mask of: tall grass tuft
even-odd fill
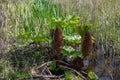
[[[15,43],[13,44],[16,46],[20,46],[18,45],[22,46],[23,44],[25,45],[29,43],[30,42],[34,42],[41,43],[39,42],[49,41],[47,40],[51,37],[49,37],[50,29],[52,25],[48,26],[53,16],[54,17],[60,16],[62,15],[61,10],[61,5],[59,4],[55,4],[51,2],[53,1],[45,0],[34,0],[28,1],[26,0],[22,1],[18,1],[20,0],[13,2],[15,1],[9,0],[10,1],[5,1],[7,2],[3,4],[5,5],[2,5],[4,10],[4,13],[6,17],[5,31],[7,36],[8,41],[7,42],[9,43],[12,37],[13,38],[15,39]],[[9,48],[11,46],[10,44]]]

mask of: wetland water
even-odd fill
[[[93,56],[90,61],[89,60],[91,67],[92,65],[92,69],[99,77],[99,79],[97,80],[120,80],[120,58],[119,53],[120,52],[116,51],[115,50],[111,44],[108,44],[110,45],[105,47],[103,44],[97,43],[96,44],[95,49],[92,53],[92,55],[96,55],[97,56]]]

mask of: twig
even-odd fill
[[[45,63],[44,63],[41,65],[37,67],[37,69],[41,68],[46,65],[50,64],[52,61],[50,61]]]
[[[45,68],[48,74],[49,73],[51,76],[52,74],[46,65]]]
[[[68,66],[69,66],[71,65],[61,60],[55,60],[57,61],[64,64]]]
[[[52,61],[50,61],[45,63],[44,63],[36,68],[37,69],[44,67],[45,70],[46,68],[46,71],[51,75],[43,75],[33,74],[33,77],[36,78],[41,78],[39,77],[46,78],[56,78],[54,79],[59,78],[60,78],[64,76],[65,75],[58,76],[52,75],[52,74],[47,67],[51,62],[52,64]],[[66,65],[68,66],[59,65],[58,63],[59,68],[60,67],[71,71],[74,73],[75,73],[85,80],[87,80],[85,77],[76,70],[69,67],[68,68],[69,64],[64,62],[60,60],[55,60]]]
[[[23,77],[18,79],[16,80],[29,80],[33,77]]]
[[[84,76],[77,71],[69,67],[61,65],[57,65],[60,66],[58,67],[65,68],[72,71],[73,72],[74,72],[79,75],[79,76],[85,80],[87,80]]]
[[[51,78],[55,79],[62,78],[64,75],[57,76],[53,75],[41,75],[35,74],[34,73],[33,78]]]
[[[48,61],[50,62],[46,62],[41,65],[37,67],[37,69],[41,68],[46,65],[48,66],[51,62],[52,64],[52,61]],[[60,60],[55,60],[68,66],[69,66],[69,64],[64,62]]]
[[[88,75],[86,72],[82,71],[81,70],[82,73]]]

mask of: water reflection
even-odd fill
[[[91,53],[89,60],[90,58],[90,66],[91,66],[93,71],[99,76],[99,80],[120,80],[120,76],[119,78],[120,74],[120,67],[119,69],[120,65],[120,58],[117,54],[119,53],[116,53],[114,48],[113,47],[112,43],[110,44],[109,42],[109,46],[105,46],[102,44],[98,42],[96,44],[95,42],[94,48],[92,54]]]

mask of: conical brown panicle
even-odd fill
[[[88,32],[87,31],[83,37],[82,42],[82,51],[84,58],[89,55],[92,50],[93,45],[92,42],[91,34]]]
[[[57,52],[61,52],[62,48],[64,44],[63,40],[62,33],[60,29],[60,27],[57,27],[54,34],[54,48],[56,51]]]

